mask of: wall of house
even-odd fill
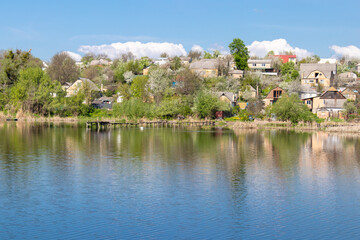
[[[225,96],[221,96],[220,95],[219,100],[226,102],[230,104],[233,103]]]
[[[302,74],[301,84],[304,85],[311,86],[315,86],[319,84],[319,83],[326,87],[330,87],[331,83],[330,79],[325,76],[322,72],[318,71],[313,71],[309,76],[305,76]],[[316,78],[315,76],[317,72],[318,76]],[[318,83],[317,84],[316,79],[318,79]]]
[[[192,71],[198,74],[203,77],[217,77],[218,75],[218,69],[192,69]]]
[[[67,96],[72,96],[76,95],[79,90],[82,86],[83,82],[81,80],[77,80],[75,83],[68,88],[67,87],[66,93],[67,91]]]
[[[320,97],[318,97],[313,99],[313,113],[316,113],[318,108],[326,107],[329,108],[343,108],[344,103],[348,100],[344,99],[320,99]]]
[[[265,63],[263,67],[263,64],[261,63],[248,63],[249,68],[252,69],[268,69],[272,68],[271,64],[269,63]]]

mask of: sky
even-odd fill
[[[170,55],[184,55],[193,48],[208,51],[217,49],[225,53],[230,42],[235,38],[241,38],[249,48],[251,55],[264,56],[269,49],[278,52],[291,50],[301,57],[316,54],[325,58],[340,56],[360,57],[360,1],[354,0],[335,1],[331,0],[304,0],[300,1],[268,0],[247,1],[237,0],[198,0],[151,1],[147,0],[104,0],[100,1],[66,0],[57,1],[27,0],[5,0],[1,2],[0,49],[13,49],[32,50],[32,54],[48,62],[55,53],[68,50],[74,59],[78,58],[87,53],[106,53],[112,58],[118,57],[121,53],[131,51],[138,57],[145,55],[156,57],[165,51]]]

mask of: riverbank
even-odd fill
[[[332,132],[353,133],[360,133],[360,123],[346,122],[333,122],[331,121],[319,123],[300,123],[294,126],[291,122],[269,121],[263,121],[243,122],[238,121],[234,122],[226,122],[226,126],[231,129],[265,129],[263,130],[274,129],[294,130],[301,131],[319,131]]]
[[[340,122],[328,121],[320,123],[300,123],[294,126],[291,122],[271,121],[256,120],[251,122],[233,121],[226,121],[216,120],[214,126],[219,127],[225,127],[231,129],[262,129],[266,130],[271,129],[294,130],[301,131],[320,131],[331,132],[354,133],[360,133],[360,123],[348,122]],[[138,123],[142,124],[158,122],[176,123],[177,125],[181,125],[181,123],[198,122],[204,122],[209,121],[193,118],[189,118],[181,120],[142,119],[134,120],[100,117],[60,117],[56,116],[50,117],[38,116],[23,114],[14,116],[6,115],[0,112],[0,122],[5,122],[9,119],[15,119],[19,122],[24,123],[67,123],[86,124],[86,122],[102,121],[115,122],[138,124]],[[205,129],[210,126],[204,126]]]

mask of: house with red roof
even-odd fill
[[[277,57],[281,59],[283,63],[292,62],[295,64],[296,64],[297,59],[296,55],[272,55],[273,57]]]

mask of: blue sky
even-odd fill
[[[285,39],[293,48],[297,47],[324,57],[330,57],[335,53],[329,47],[335,45],[343,48],[354,44],[357,52],[360,43],[359,12],[360,2],[355,0],[349,1],[318,0],[286,1],[281,0],[233,1],[228,0],[216,1],[187,1],[182,0],[172,1],[112,1],[108,0],[96,1],[89,0],[35,1],[14,0],[1,3],[1,13],[3,21],[0,22],[0,49],[17,48],[26,50],[31,48],[34,55],[48,61],[55,53],[66,50],[79,53],[80,46],[85,45],[92,46],[119,42],[124,43],[129,41],[152,42],[166,42],[180,44],[188,51],[195,45],[199,45],[204,49],[227,47],[234,37],[240,38],[249,46],[255,41],[271,41],[277,39]]]

